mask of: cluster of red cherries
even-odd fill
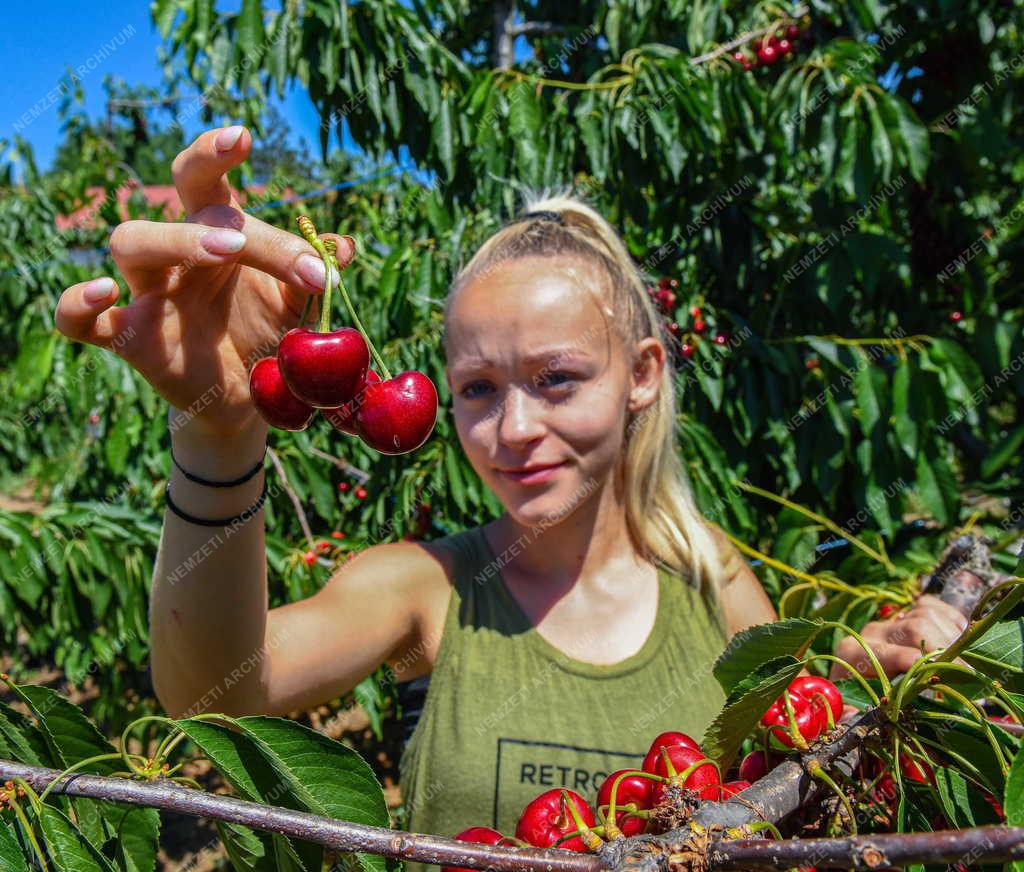
[[[735,51],[731,56],[734,61],[746,72],[760,66],[770,66],[781,60],[791,59],[801,44],[809,48],[813,43],[813,36],[807,26],[810,18],[806,15],[802,21],[806,27],[802,28],[794,23],[781,28],[774,34],[768,33],[760,40],[753,43],[756,48],[755,54],[751,55],[742,50]]]
[[[708,327],[699,305],[693,305],[688,309],[691,320],[689,330],[684,330],[676,319],[668,323],[668,331],[675,341],[675,350],[678,357],[688,360],[694,356],[701,337],[707,333]],[[667,319],[674,318],[677,308],[677,300],[676,289],[679,283],[677,279],[661,276],[657,286],[648,286],[646,290],[660,312]],[[721,348],[727,349],[731,336],[725,332],[719,332],[712,337],[712,341]]]
[[[320,240],[311,221],[304,216],[297,220],[304,236],[322,256],[328,277],[324,292],[319,330],[298,326],[283,336],[274,355],[260,359],[250,371],[250,393],[257,410],[272,427],[292,431],[306,430],[318,408],[336,430],[359,438],[368,446],[384,454],[403,454],[421,447],[433,430],[438,410],[438,393],[432,380],[420,371],[409,370],[392,377],[362,327],[341,281],[334,240]],[[332,275],[339,276],[339,290],[358,329],[347,327],[330,330]],[[384,377],[370,367],[371,350]]]

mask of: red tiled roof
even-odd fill
[[[96,226],[98,213],[103,204],[106,196],[103,188],[96,186],[87,189],[88,203],[69,215],[57,215],[56,220],[57,230],[62,232],[70,228],[90,228]],[[162,206],[164,220],[175,221],[184,219],[184,208],[174,185],[146,185],[141,188],[147,203],[151,206]],[[131,183],[127,183],[110,193],[111,198],[116,194],[118,203],[118,211],[123,221],[128,219],[127,201],[138,186]],[[249,197],[262,195],[266,191],[267,185],[251,185],[248,192]],[[273,199],[291,196],[294,192],[289,188],[277,192]],[[236,190],[235,194],[241,204],[245,205],[247,198],[246,192]]]

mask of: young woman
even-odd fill
[[[112,349],[139,371],[170,404],[172,510],[167,510],[153,578],[151,620],[153,681],[159,700],[175,718],[205,711],[278,715],[305,709],[346,692],[386,660],[402,681],[432,673],[425,709],[400,765],[413,830],[449,834],[477,823],[511,832],[522,805],[546,788],[568,786],[590,797],[606,773],[638,763],[651,738],[664,729],[679,729],[699,737],[724,701],[710,667],[734,632],[777,617],[760,583],[719,527],[704,520],[694,503],[674,439],[675,396],[658,318],[621,240],[595,211],[570,197],[537,200],[488,240],[454,279],[445,307],[447,375],[457,433],[472,466],[506,508],[500,519],[437,541],[377,544],[339,568],[321,591],[306,600],[268,611],[262,496],[262,462],[268,431],[248,397],[248,368],[296,323],[307,296],[323,290],[322,263],[305,240],[242,213],[224,174],[247,157],[253,141],[244,128],[206,131],[173,161],[173,178],[189,216],[185,223],[124,222],[114,230],[109,245],[133,298],[119,308],[115,281],[105,277],[67,288],[56,311],[57,327],[69,338]],[[900,672],[921,652],[948,644],[964,623],[956,611],[925,596],[903,621],[870,624],[865,631],[887,671]],[[334,236],[343,267],[356,255],[351,238]],[[848,639],[839,651],[867,674],[871,670]]]

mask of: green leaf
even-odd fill
[[[9,826],[0,821],[0,867],[7,872],[29,872],[29,867],[23,855],[15,834]]]
[[[1002,803],[1006,817],[1006,825],[1013,827],[1024,826],[1024,746],[1017,753],[1013,759],[1007,779]],[[1024,861],[1014,864],[1018,867],[1024,866]]]
[[[539,179],[539,174],[542,160],[540,131],[542,122],[542,112],[540,104],[532,86],[526,82],[519,82],[509,90],[509,136],[516,143],[518,158],[524,180],[535,184]]]
[[[930,157],[929,134],[927,129],[921,122],[913,111],[903,100],[893,97],[891,103],[897,115],[900,135],[907,150],[907,160],[913,177],[919,182],[924,182]]]
[[[438,111],[432,121],[432,142],[437,149],[438,155],[449,180],[454,176],[456,140],[452,102],[455,97],[450,94],[442,97]]]
[[[249,58],[249,65],[259,66],[257,54],[262,46],[264,38],[263,14],[261,0],[242,0],[242,4],[238,19],[236,37],[239,54],[239,60]]]
[[[248,736],[256,739],[264,756],[310,812],[347,821],[388,828],[391,823],[383,792],[370,766],[355,751],[313,730],[286,719],[250,716],[236,719],[236,723],[247,731]],[[358,852],[359,861],[367,872],[387,872],[384,857]]]
[[[918,427],[915,419],[911,413],[912,406],[911,399],[911,365],[909,359],[897,365],[893,378],[893,414],[894,418],[893,427],[902,448],[908,458],[912,459],[916,458],[918,447]]]
[[[157,27],[162,38],[166,39],[169,34],[178,10],[178,0],[155,0],[151,5],[151,16],[154,23]]]
[[[991,479],[1000,473],[1011,461],[1019,459],[1021,446],[1024,441],[1024,422],[1012,431],[985,456],[980,468],[981,478],[986,479]]]
[[[448,475],[448,483],[450,492],[458,508],[463,512],[467,512],[467,505],[465,487],[460,466],[460,461],[452,445],[448,442],[445,446],[445,464]]]
[[[969,783],[965,777],[956,770],[941,766],[935,768],[936,785],[947,817],[956,829],[999,823],[994,811],[976,787]]]
[[[1024,692],[1024,619],[999,621],[980,637],[970,644],[962,653],[962,657],[979,671],[1002,682],[1005,688],[1018,693]]]
[[[726,649],[714,664],[713,673],[725,692],[729,694],[738,686],[741,680],[753,673],[763,664],[785,655],[801,657],[821,630],[822,622],[797,617],[784,620],[750,627],[733,636]]]
[[[850,197],[854,197],[854,171],[857,162],[859,125],[854,107],[845,122],[840,150],[839,162],[835,175],[835,183]],[[843,113],[839,111],[842,118]]]
[[[65,872],[115,872],[108,861],[90,842],[62,811],[51,805],[44,803],[41,814],[41,826],[50,858],[55,869]]]
[[[860,422],[863,433],[869,438],[880,418],[880,403],[874,380],[874,367],[869,359],[865,358],[859,361],[857,370],[854,377],[854,384],[857,402],[860,413]]]
[[[210,722],[187,719],[176,722],[243,799],[295,810],[308,810],[288,783],[284,782],[263,755],[256,741],[248,735]],[[321,850],[315,845],[275,834],[271,838],[273,855],[291,856],[297,867],[313,872],[319,872]],[[258,850],[251,841],[239,833],[238,849],[240,856],[249,856],[257,869],[261,868]]]
[[[272,835],[228,822],[218,821],[215,824],[222,843],[236,872],[279,872],[274,856],[273,841]]]
[[[757,724],[767,709],[782,693],[785,688],[802,669],[802,662],[786,655],[763,664],[736,686],[723,708],[705,733],[701,745],[706,754],[717,762],[724,769],[732,763],[745,738]]]
[[[916,474],[916,486],[921,499],[928,511],[939,521],[944,524],[952,523],[959,497],[956,481],[945,459],[935,452],[934,447],[929,446],[928,450],[920,452],[917,457],[915,470]]]
[[[867,101],[869,118],[871,125],[871,140],[872,154],[875,165],[880,167],[882,181],[887,184],[891,178],[893,150],[886,127],[882,120],[876,101],[872,99]]]

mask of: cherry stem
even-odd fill
[[[789,725],[789,735],[794,747],[800,750],[807,750],[808,744],[800,732],[797,725],[795,711],[788,689],[783,690],[783,698]]]
[[[857,681],[871,699],[873,703],[876,707],[881,703],[878,696],[868,682],[849,662],[842,658],[835,655],[827,654],[817,654],[806,658],[805,663],[815,660],[824,660],[837,663],[845,668],[849,673],[851,678]]]
[[[836,783],[822,767],[816,759],[810,761],[807,765],[807,770],[810,775],[826,784],[836,795],[849,817],[851,831],[853,835],[857,835],[857,829],[856,816],[847,796]]]
[[[49,867],[47,865],[44,853],[36,837],[33,829],[24,812],[14,796],[9,798],[9,804],[17,817],[30,843],[43,872],[48,872]]]
[[[822,629],[840,629],[855,639],[864,651],[874,670],[878,679],[881,683],[883,696],[887,697],[891,696],[891,683],[873,650],[863,637],[851,627],[840,622],[830,621],[824,624]]]
[[[934,685],[934,689],[954,698],[962,704],[974,717],[985,733],[999,763],[1003,776],[1008,775],[1010,766],[999,742],[993,732],[988,719],[972,700],[952,687],[940,683]]]
[[[333,266],[337,269],[339,290],[351,318],[359,331],[363,336],[378,367],[386,380],[390,380],[392,376],[390,372],[362,324],[352,304],[345,285],[341,275],[340,267],[336,258],[332,254],[331,259]]]
[[[79,761],[61,772],[43,791],[39,796],[39,802],[44,802],[52,789],[62,778],[74,771],[84,766],[100,761],[116,759],[122,759],[121,753],[117,752],[111,752],[111,753],[95,756]],[[139,759],[146,759],[140,756]]]

